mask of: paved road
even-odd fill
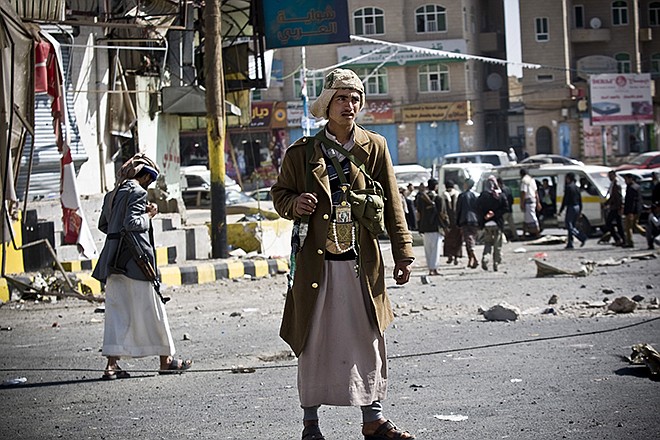
[[[386,415],[421,439],[660,439],[660,382],[650,380],[644,366],[632,366],[623,360],[635,343],[645,342],[660,348],[660,311],[647,309],[660,284],[658,260],[626,260],[633,252],[589,242],[585,248],[566,252],[561,245],[532,246],[524,243],[510,243],[505,246],[505,262],[498,273],[447,265],[425,285],[423,258],[418,259],[412,281],[404,287],[389,289],[398,319],[387,333],[390,378],[389,396],[385,403]],[[13,329],[0,332],[0,380],[25,376],[26,384],[1,388],[0,436],[9,439],[175,439],[299,439],[301,414],[297,397],[295,359],[290,358],[288,348],[277,336],[286,281],[284,276],[258,280],[219,281],[209,284],[171,288],[168,312],[178,353],[196,359],[194,369],[180,376],[157,376],[155,358],[125,360],[122,365],[133,373],[131,379],[108,382],[99,380],[104,363],[99,351],[102,339],[103,315],[95,311],[96,306],[71,300],[54,304],[12,303],[0,307],[0,326]],[[327,439],[360,439],[359,409],[327,407],[321,409],[321,424]],[[551,264],[574,271],[586,260],[624,262],[618,265],[599,266],[587,277],[537,278],[533,255]],[[524,311],[516,322],[486,322],[476,310],[504,301]],[[645,297],[633,314],[608,314],[597,302],[623,295]],[[552,293],[560,297],[554,314],[542,314]],[[232,373],[239,365],[256,369],[250,373]]]

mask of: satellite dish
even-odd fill
[[[489,89],[489,90],[494,91],[499,90],[502,86],[503,81],[501,75],[497,73],[491,73],[487,78],[487,85]]]
[[[602,26],[602,22],[601,21],[598,17],[595,17],[590,20],[590,27],[593,29],[598,29]]]

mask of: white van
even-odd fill
[[[583,216],[578,222],[578,227],[589,235],[594,229],[605,225],[605,215],[602,205],[605,201],[610,184],[608,173],[612,168],[602,166],[590,165],[565,165],[549,164],[533,165],[524,166],[520,165],[495,169],[494,173],[511,189],[514,199],[513,215],[516,226],[522,226],[524,215],[520,208],[520,170],[524,168],[535,180],[539,189],[541,187],[543,179],[548,179],[549,185],[555,188],[557,212],[561,205],[563,198],[566,173],[573,172],[581,190],[583,208],[582,212]],[[556,216],[544,219],[543,226],[564,226],[564,219]]]
[[[450,153],[443,156],[441,166],[449,164],[466,164],[470,163],[475,164],[489,164],[493,166],[506,166],[515,164],[515,162],[511,160],[506,152],[495,150],[488,150],[484,151],[463,152],[455,153]]]
[[[491,175],[494,168],[492,165],[485,163],[455,163],[443,165],[439,168],[436,177],[439,183],[439,189],[445,192],[445,183],[448,178],[455,183],[456,187],[459,191],[463,191],[463,184],[468,178],[474,181],[473,191],[480,192],[483,186],[483,182]]]

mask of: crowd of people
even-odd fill
[[[511,189],[495,176],[489,176],[481,193],[476,193],[472,179],[465,179],[459,192],[455,182],[448,180],[444,182],[445,190],[438,193],[438,182],[433,178],[415,188],[411,184],[399,190],[409,229],[418,231],[422,236],[429,275],[437,275],[441,257],[446,257],[446,263],[458,265],[464,248],[468,258],[467,268],[479,267],[479,260],[474,250],[478,237],[485,247],[480,261],[483,269],[497,271],[502,261],[502,244],[508,240],[535,239],[540,237],[544,222],[565,212],[564,225],[567,232],[565,249],[573,249],[575,239],[583,247],[589,237],[578,226],[583,208],[582,201],[583,183],[578,181],[574,173],[566,173],[562,202],[558,210],[556,187],[543,178],[540,185],[525,169],[520,169],[520,209],[523,214],[522,235],[518,234],[513,218],[514,200]],[[653,173],[653,187],[650,205],[644,205],[639,186],[633,173],[624,175],[626,186],[625,193],[618,182],[616,171],[611,170],[608,177],[611,183],[604,205],[606,222],[603,235],[598,243],[605,243],[613,239],[614,245],[629,248],[634,248],[633,233],[645,235],[648,249],[654,249],[660,242],[660,187],[657,172]],[[644,210],[649,214],[645,225],[640,224],[639,219]]]

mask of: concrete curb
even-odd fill
[[[210,283],[222,279],[234,279],[246,277],[258,278],[287,273],[289,269],[288,260],[284,258],[271,258],[269,259],[254,259],[250,260],[232,259],[210,261],[206,260],[195,262],[188,262],[184,265],[174,265],[160,266],[161,282],[164,286],[173,286]],[[74,284],[81,293],[96,295],[102,294],[103,290],[102,284],[91,276],[91,270],[83,270],[70,273],[78,279]],[[0,301],[8,302],[10,298],[10,290],[5,278],[0,278]],[[23,278],[23,282],[30,283],[30,278],[19,276],[16,278]]]

